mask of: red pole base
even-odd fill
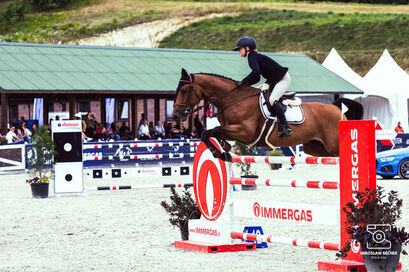
[[[256,244],[254,243],[243,243],[232,245],[218,245],[210,243],[190,241],[189,240],[186,240],[182,241],[175,241],[175,247],[178,248],[189,250],[198,251],[205,253],[215,253],[226,252],[247,251],[252,251],[256,249]]]

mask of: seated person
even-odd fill
[[[138,132],[138,138],[141,140],[147,140],[152,138],[149,132],[149,129],[147,120],[144,120],[142,124],[140,126]]]
[[[105,133],[106,140],[111,140],[120,141],[120,136],[115,132],[114,132],[109,123],[106,123],[105,128],[103,130],[104,135]]]
[[[187,139],[191,139],[193,138],[193,134],[189,128],[185,128],[183,123],[180,123],[180,129],[182,133]]]
[[[148,126],[149,130],[149,133],[152,139],[157,139],[154,126],[152,121],[148,123],[150,124]]]
[[[132,140],[132,134],[129,128],[126,123],[127,122],[122,122],[122,124],[119,130],[119,134],[122,140]]]
[[[155,127],[155,134],[157,137],[158,138],[162,139],[166,138],[166,134],[165,129],[161,121],[158,121]]]
[[[9,132],[6,135],[6,139],[9,145],[10,144],[20,144],[25,142],[25,141],[29,143],[29,140],[27,136],[24,136],[24,138],[18,137],[15,132],[16,128],[15,125],[12,125],[10,128]]]
[[[104,127],[103,129],[101,122],[100,124],[99,122],[95,130],[95,135],[96,139],[100,139],[105,140],[106,136],[104,131]]]
[[[174,121],[172,121],[172,126],[170,130],[170,137],[173,139],[184,139],[185,137],[185,135],[183,133],[183,129],[182,129],[180,124],[178,124]]]
[[[28,140],[28,143],[31,143],[31,140],[30,139],[32,135],[32,132],[27,128],[27,124],[25,122],[21,124],[21,135],[24,140],[26,136]]]

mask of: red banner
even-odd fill
[[[340,230],[341,236],[340,245],[342,248],[349,239],[349,237],[345,230],[345,226],[346,216],[342,209],[348,202],[359,203],[355,196],[357,191],[363,191],[367,188],[372,189],[376,188],[376,170],[375,124],[373,120],[367,121],[340,121],[339,124],[340,137],[339,141],[340,159],[340,205],[341,219]],[[363,262],[360,252],[360,245],[352,242],[351,249],[345,260]]]

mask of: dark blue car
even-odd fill
[[[381,176],[385,179],[390,179],[397,175],[398,175],[403,179],[409,179],[409,148],[402,148],[400,149],[396,149],[377,153],[376,158],[376,173]]]

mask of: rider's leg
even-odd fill
[[[288,89],[290,85],[291,81],[291,79],[289,73],[287,72],[281,81],[276,84],[269,99],[269,102],[272,107],[277,115],[278,121],[281,127],[281,129],[278,133],[279,137],[284,136],[291,134],[292,134],[292,132],[291,128],[289,128],[284,112],[283,106],[281,102],[278,102],[278,100]]]

